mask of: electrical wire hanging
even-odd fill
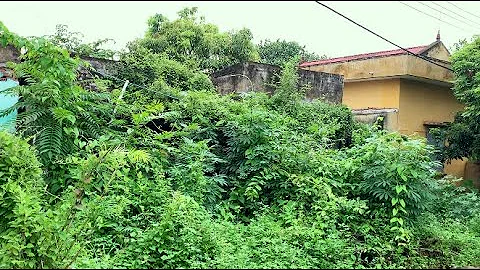
[[[479,26],[473,26],[473,25],[466,22],[462,20],[456,18],[438,9],[432,7],[428,5],[427,4],[420,1],[415,1],[418,2],[420,4],[429,8],[440,13],[441,14],[446,15],[446,16],[451,18],[459,22],[464,23],[464,24],[469,26],[475,29],[479,28],[477,27]]]
[[[424,12],[403,2],[401,1],[397,1],[400,3],[423,14],[440,21],[445,23],[458,29],[462,30],[466,32],[470,32],[469,31],[465,29],[458,26],[452,24],[441,19]]]
[[[468,11],[463,9],[449,1],[446,1],[446,2],[460,10],[465,12],[475,17],[480,19],[480,16],[477,15]]]
[[[387,39],[367,28],[351,19],[326,5],[318,1],[314,1],[318,4],[330,10],[340,16],[344,18],[358,26],[367,31],[387,42],[403,50],[409,54],[419,58],[433,64],[453,72],[453,70],[452,69],[445,66],[439,64],[421,55],[416,54],[398,45]]]
[[[480,23],[477,22],[465,17],[462,15],[457,13],[452,10],[445,7],[439,4],[432,1],[431,2],[431,3],[445,10],[449,11],[454,14],[458,16],[475,24],[479,26],[480,26]]]

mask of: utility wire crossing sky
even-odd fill
[[[281,2],[251,1],[124,1],[120,2],[98,1],[67,1],[63,2],[43,1],[28,2],[2,1],[0,5],[1,14],[0,19],[11,31],[23,36],[38,36],[54,34],[56,24],[65,24],[69,26],[69,31],[83,32],[85,43],[99,39],[110,38],[116,41],[104,47],[120,50],[130,41],[144,36],[148,18],[158,12],[173,20],[177,18],[177,12],[185,7],[198,7],[199,15],[203,15],[207,22],[216,24],[222,32],[247,27],[252,31],[255,44],[265,39],[295,41],[306,46],[307,50],[333,57],[395,49],[395,46],[355,25],[313,1],[289,1]],[[349,1],[343,2],[319,1],[383,37],[404,48],[429,44],[435,41],[438,29],[441,33],[441,39],[448,48],[461,39],[469,40],[480,31],[480,2],[428,1],[374,1]]]

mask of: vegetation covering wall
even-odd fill
[[[188,50],[182,55],[173,55],[141,45],[122,55],[121,61],[129,64],[116,75],[133,83],[121,97],[122,81],[98,81],[99,92],[86,91],[78,84],[76,70],[84,62],[42,38],[24,39],[10,32],[1,24],[0,45],[27,49],[20,64],[11,64],[17,75],[25,78],[27,84],[7,91],[23,97],[2,115],[19,108],[15,134],[0,132],[0,216],[0,267],[8,268],[417,268],[480,265],[480,201],[477,193],[455,187],[446,179],[436,180],[435,163],[430,158],[432,150],[423,140],[411,139],[354,122],[350,110],[344,106],[327,104],[320,101],[305,102],[297,89],[296,61],[285,63],[273,97],[258,92],[240,96],[219,96],[199,61],[194,69],[174,57],[189,57]],[[186,9],[175,24],[198,26],[193,11]],[[149,24],[152,30],[162,28],[166,18],[156,16]],[[165,36],[149,33],[145,40],[163,44]]]

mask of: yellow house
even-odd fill
[[[381,113],[386,116],[385,129],[394,130],[406,135],[417,135],[429,138],[429,128],[437,127],[453,121],[455,113],[463,109],[463,105],[454,97],[451,89],[453,85],[453,72],[412,55],[403,50],[394,50],[369,53],[302,63],[299,68],[315,71],[342,74],[344,78],[344,87],[342,103],[350,107],[357,116]],[[406,48],[411,52],[425,57],[440,65],[450,68],[449,51],[441,41],[438,33],[437,40],[429,45]],[[463,177],[464,173],[465,161],[455,160],[450,164],[446,164],[444,168],[445,173]]]

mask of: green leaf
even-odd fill
[[[405,208],[406,205],[404,199],[400,199],[399,201],[401,205],[401,206]]]
[[[76,119],[74,115],[67,115],[66,118],[68,120],[73,124],[75,123]]]
[[[395,197],[391,199],[391,203],[393,207],[394,206],[397,204],[398,200],[399,199]]]
[[[398,218],[397,221],[402,227],[404,223],[404,222],[402,218]]]
[[[392,227],[389,229],[392,231],[398,230],[400,229],[396,226]]]

